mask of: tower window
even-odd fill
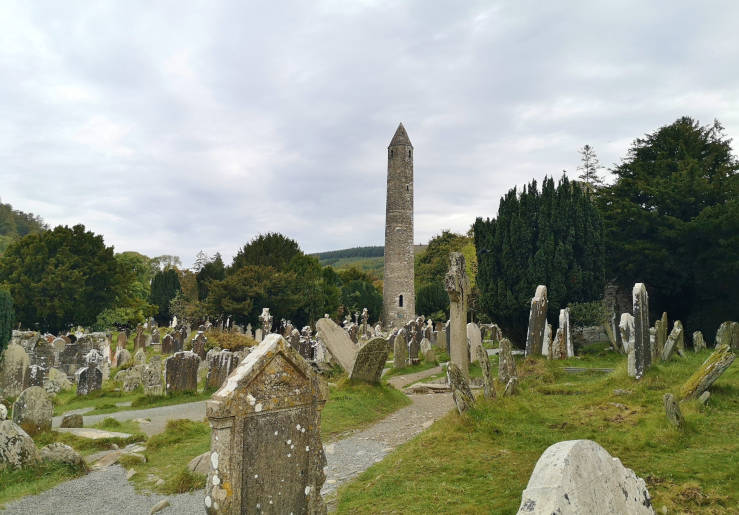
[[[393,156],[393,150],[389,150],[391,151],[389,152],[391,159]]]
[[[412,157],[411,154],[412,151],[410,149],[408,152],[408,157],[410,158]]]
[[[407,184],[406,189],[406,191],[409,192],[409,187]]]
[[[403,295],[400,295],[398,300],[399,302],[399,307],[403,307]]]

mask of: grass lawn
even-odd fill
[[[58,393],[54,401],[54,415],[59,415],[72,410],[89,407],[95,408],[83,415],[90,415],[105,414],[122,411],[148,408],[199,401],[207,399],[212,395],[213,391],[201,391],[197,393],[179,393],[162,396],[145,396],[140,389],[130,393],[113,390],[113,383],[107,382],[103,389],[84,396],[77,396],[75,390]],[[116,403],[131,402],[130,406],[117,406]]]
[[[676,394],[680,386],[711,353],[706,351],[654,366],[640,382],[627,377],[625,358],[602,350],[588,349],[583,357],[564,361],[533,359],[517,362],[521,386],[519,395],[490,402],[480,401],[477,407],[464,417],[452,412],[419,436],[402,446],[339,491],[338,511],[342,513],[428,513],[441,510],[459,513],[515,513],[535,463],[547,447],[561,440],[592,439],[646,480],[656,510],[666,505],[670,513],[730,513],[739,505],[739,439],[736,429],[739,424],[739,367],[733,366],[713,385],[709,404],[702,409],[697,401],[683,402],[681,406],[688,427],[683,433],[669,425],[665,416],[662,398],[668,392]],[[612,374],[593,373],[569,374],[562,370],[562,366],[584,366],[616,369]],[[630,390],[630,395],[616,395],[615,389]]]

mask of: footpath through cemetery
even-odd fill
[[[594,191],[587,182],[546,179],[540,190],[535,183],[502,199],[497,218],[477,219],[466,237],[445,231],[418,250],[413,242],[413,144],[401,123],[388,146],[385,246],[382,250],[382,276],[356,267],[338,268],[302,251],[296,242],[276,232],[255,236],[226,268],[220,256],[202,256],[195,270],[137,255],[117,255],[83,227],[46,229],[13,242],[0,258],[0,503],[7,513],[434,513],[602,514],[679,513],[739,513],[739,437],[739,373],[733,364],[739,344],[739,315],[733,298],[723,297],[719,280],[733,285],[737,275],[701,276],[717,292],[699,291],[690,310],[669,295],[664,284],[648,282],[649,274],[620,273],[607,281],[604,226],[610,216],[598,199],[617,197],[621,183]],[[56,281],[23,264],[27,245],[48,245],[47,255],[59,252],[57,237],[70,254],[98,244],[102,255],[77,261],[115,259],[120,271],[133,262],[143,274],[136,286],[147,293],[136,300],[133,286],[95,312],[74,311],[61,288],[41,297],[31,282]],[[724,177],[737,202],[736,158]]]

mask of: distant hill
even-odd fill
[[[2,254],[10,243],[17,239],[27,235],[27,234],[39,232],[48,228],[40,217],[31,213],[27,213],[13,209],[12,205],[8,204],[4,204],[0,202],[0,254]]]
[[[347,269],[353,267],[366,271],[373,271],[378,273],[381,277],[384,265],[384,246],[368,246],[316,253],[311,254],[318,258],[322,266],[331,266],[338,270]],[[414,250],[415,254],[425,251],[427,245],[415,245]]]

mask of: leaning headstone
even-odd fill
[[[725,321],[719,326],[716,335],[715,345],[717,349],[721,345],[726,344],[733,350],[739,349],[739,322]]]
[[[550,351],[552,343],[552,327],[550,323],[546,323],[542,348],[542,355],[548,357],[550,356]]]
[[[695,331],[693,334],[693,346],[694,352],[698,352],[706,348],[706,344],[701,331]]]
[[[627,355],[627,372],[630,377],[636,377],[636,370],[635,348],[634,341],[634,317],[628,313],[622,313],[619,325],[619,329],[624,349]]]
[[[450,301],[450,326],[448,330],[450,342],[450,363],[456,364],[464,377],[469,379],[469,357],[466,332],[467,314],[467,304],[470,287],[470,283],[466,271],[464,255],[453,251],[450,255],[450,266],[445,278],[445,285]]]
[[[694,399],[700,396],[703,392],[707,391],[710,387],[733,362],[736,357],[727,344],[723,344],[715,349],[714,351],[692,376],[683,384],[680,394],[680,399]]]
[[[540,514],[554,514],[645,515],[654,513],[651,504],[651,500],[644,480],[636,476],[632,470],[624,467],[618,459],[611,456],[603,447],[591,440],[573,440],[559,442],[546,449],[537,462],[526,489],[522,492],[522,501],[517,515]]]
[[[475,323],[472,322],[467,324],[466,329],[466,333],[469,344],[470,362],[473,363],[477,362],[479,354],[478,355],[477,347],[482,348],[482,337],[480,329]]]
[[[496,395],[490,362],[487,353],[484,348],[481,346],[476,348],[477,358],[482,371],[483,385],[484,397],[488,399],[494,399]]]
[[[670,334],[668,337],[662,352],[661,359],[663,361],[668,361],[673,351],[678,348],[679,343],[683,338],[683,329],[680,321],[676,321]]]
[[[370,383],[379,383],[388,355],[387,345],[383,337],[377,337],[372,339],[361,347],[357,352],[349,377],[350,379],[364,381]]]
[[[450,362],[447,369],[447,374],[448,382],[450,386],[454,402],[460,414],[464,414],[474,403],[474,397],[468,383],[467,379],[458,366],[454,363]]]
[[[152,357],[151,363],[144,366],[141,375],[141,381],[145,395],[154,396],[158,396],[164,393],[162,378],[162,369],[160,356],[157,355]]]
[[[666,393],[663,397],[665,410],[668,421],[679,429],[683,429],[685,426],[685,421],[681,411],[679,405],[672,394]]]
[[[535,296],[531,300],[530,312],[525,351],[525,356],[536,356],[542,354],[543,341],[546,323],[546,316],[548,304],[547,293],[547,289],[545,285],[538,285],[535,292]]]
[[[90,365],[80,369],[76,372],[77,392],[77,396],[83,396],[102,389],[103,374],[102,372],[96,365]]]
[[[175,392],[197,392],[198,367],[201,361],[198,355],[191,351],[181,351],[171,356],[165,360],[165,389],[166,393]]]
[[[499,363],[499,369],[498,378],[503,384],[507,384],[511,377],[517,376],[514,358],[512,352],[511,342],[507,338],[503,338],[500,342]]]
[[[328,349],[331,354],[338,362],[347,373],[351,372],[356,355],[356,347],[349,337],[345,330],[340,327],[330,319],[323,318],[316,321],[316,327],[321,339]]]
[[[206,381],[206,387],[212,389],[219,389],[226,379],[239,363],[239,359],[231,352],[227,350],[216,351],[211,349],[206,356],[208,371]]]
[[[32,438],[18,425],[10,420],[0,421],[0,471],[9,468],[20,468],[38,463],[40,460],[39,452]]]
[[[21,345],[14,343],[10,343],[0,357],[0,389],[5,397],[17,397],[24,389],[25,378],[30,362],[29,356]]]
[[[212,429],[211,440],[210,467],[205,494],[206,512],[210,514],[271,513],[326,513],[321,491],[325,478],[326,461],[320,436],[320,419],[326,395],[316,372],[281,336],[274,334],[268,336],[234,371],[225,383],[206,404],[206,411]]]
[[[685,332],[682,324],[680,320],[675,320],[673,330],[678,329],[678,333],[676,337],[675,351],[681,356],[684,356],[685,348]]]
[[[634,347],[635,367],[636,373],[635,378],[640,379],[644,375],[651,364],[651,356],[649,332],[649,317],[648,294],[644,283],[636,283],[632,291],[634,326]]]
[[[34,386],[27,389],[22,392],[13,405],[13,422],[17,424],[27,433],[32,436],[43,431],[51,430],[53,410],[51,399],[44,389],[38,386]]]
[[[161,354],[172,354],[174,349],[174,339],[171,334],[167,334],[162,338],[161,347]]]
[[[408,366],[408,347],[405,341],[404,332],[400,332],[402,333],[397,334],[394,341],[393,362],[393,368],[403,368]]]
[[[205,360],[206,356],[206,352],[205,348],[207,341],[204,331],[199,330],[196,335],[192,340],[192,350],[201,360]]]

